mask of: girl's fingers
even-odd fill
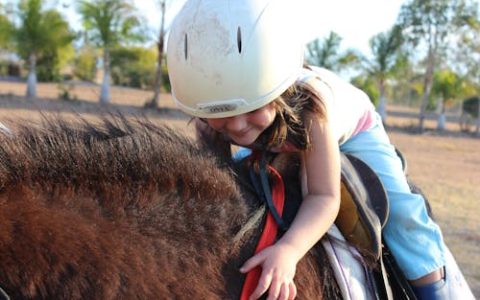
[[[290,282],[289,287],[288,285],[289,291],[289,295],[288,300],[292,300],[296,298],[297,292],[296,286],[294,282]]]
[[[248,259],[240,269],[240,272],[245,273],[249,272],[250,270],[259,265],[263,263],[264,259],[262,252],[261,252]]]
[[[269,288],[271,284],[272,280],[272,276],[271,273],[266,274],[265,275],[263,271],[262,274],[259,280],[259,282],[256,288],[252,294],[250,295],[249,300],[252,300],[260,298]]]
[[[289,283],[288,285],[288,283],[284,283],[281,285],[280,292],[280,293],[277,299],[282,300],[286,300],[290,299],[289,297],[290,293]]]
[[[282,284],[274,276],[273,278],[268,291],[268,296],[267,300],[274,300],[279,299],[279,296],[281,292]]]

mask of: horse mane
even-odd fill
[[[17,122],[9,134],[0,134],[0,286],[12,299],[130,299],[135,298],[194,299],[200,297],[206,299],[238,299],[243,278],[238,269],[252,253],[259,231],[251,228],[259,222],[262,211],[251,186],[243,181],[245,174],[202,148],[185,134],[165,125],[156,125],[144,119],[128,120],[122,116],[109,116],[96,123],[80,119],[70,120],[46,116],[41,123]],[[296,282],[300,297],[308,299],[339,293],[321,247],[317,246],[298,264]],[[295,172],[289,171],[286,182],[298,179]]]
[[[213,261],[227,260],[230,239],[247,217],[247,207],[229,169],[220,167],[212,156],[198,148],[193,141],[167,126],[156,126],[144,120],[130,121],[119,117],[104,119],[99,125],[80,120],[73,122],[48,118],[36,126],[32,124],[18,125],[12,138],[4,134],[0,138],[0,284],[13,298],[59,298],[79,299],[89,295],[94,299],[133,298],[137,296],[174,298],[181,289],[183,298],[192,298],[200,294],[215,300],[225,284],[219,280],[221,271]],[[57,295],[59,290],[69,292],[64,295]],[[15,252],[15,257],[3,248]]]

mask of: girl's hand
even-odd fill
[[[295,275],[296,265],[299,259],[297,252],[294,248],[289,245],[277,244],[266,248],[245,262],[245,263],[240,270],[242,273],[246,273],[257,266],[261,266],[262,272],[257,286],[249,299],[257,299],[268,290],[269,291],[267,300],[281,299],[279,300],[295,299],[297,292],[296,287],[293,280]]]

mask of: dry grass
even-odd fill
[[[480,140],[458,132],[458,123],[447,123],[447,132],[439,134],[431,130],[437,125],[432,119],[426,122],[427,133],[413,134],[410,129],[417,125],[416,119],[412,119],[412,111],[394,108],[387,120],[388,130],[392,141],[405,155],[408,161],[409,176],[422,188],[432,205],[436,219],[442,228],[446,242],[456,258],[475,295],[480,298],[480,223],[477,215],[480,210]],[[38,120],[41,116],[40,112],[60,114],[68,116],[80,114],[85,118],[93,120],[108,112],[117,111],[130,116],[145,116],[154,122],[167,123],[191,134],[191,128],[187,126],[188,118],[176,110],[170,95],[164,94],[161,98],[161,110],[143,109],[143,105],[151,96],[150,92],[124,88],[112,88],[112,104],[107,106],[98,106],[99,87],[92,85],[76,86],[72,92],[79,100],[71,102],[55,100],[60,92],[54,84],[39,84],[38,95],[41,99],[30,101],[24,100],[25,85],[21,83],[0,81],[0,121],[21,119]]]
[[[419,185],[431,203],[435,217],[442,229],[447,244],[454,255],[476,296],[480,298],[480,224],[478,216],[480,209],[480,139],[459,136],[417,135],[396,131],[391,131],[390,135],[392,142],[400,148],[408,160],[408,173],[415,183]]]
[[[185,125],[188,120],[187,116],[176,109],[174,103],[170,94],[162,94],[160,98],[161,110],[151,109],[145,109],[144,105],[152,96],[151,92],[128,88],[116,87],[111,89],[111,96],[112,100],[109,105],[99,105],[98,100],[100,91],[98,85],[88,84],[76,85],[74,89],[70,92],[71,97],[77,99],[72,101],[58,100],[59,90],[56,84],[41,83],[37,86],[37,97],[39,98],[34,101],[28,100],[24,97],[26,90],[25,84],[21,82],[12,82],[0,81],[0,117],[3,122],[14,121],[19,119],[26,120],[40,120],[43,114],[57,114],[73,117],[78,114],[88,120],[96,120],[104,114],[120,112],[125,115],[133,117],[145,117],[156,123],[167,123],[180,129],[184,129]]]

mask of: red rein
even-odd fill
[[[274,244],[278,233],[278,227],[276,222],[271,213],[268,212],[264,228],[255,250],[255,255],[267,247]],[[285,197],[285,193],[284,184],[281,175],[272,166],[267,166],[274,176],[274,180],[272,188],[272,196],[273,202],[280,216],[282,216],[283,212]],[[241,295],[240,300],[247,300],[250,295],[252,294],[258,284],[262,270],[260,266],[258,266],[251,270],[246,276]]]

